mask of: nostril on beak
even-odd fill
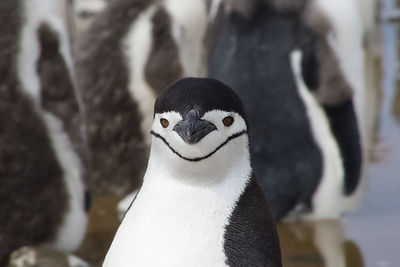
[[[173,127],[173,131],[180,132],[178,131],[182,131],[180,124],[179,123],[177,124]]]

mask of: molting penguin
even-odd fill
[[[279,243],[274,222],[263,194],[256,181],[251,167],[247,121],[239,97],[228,87],[217,80],[188,78],[179,81],[163,91],[157,99],[154,109],[154,119],[151,132],[152,136],[151,152],[143,184],[136,198],[127,212],[118,230],[103,264],[104,267],[140,266],[281,266]]]
[[[1,55],[0,66],[0,196],[0,266],[4,266],[10,253],[21,246],[50,245],[57,249],[68,252],[75,250],[81,243],[86,229],[85,192],[84,170],[85,154],[83,132],[80,115],[80,103],[75,91],[74,78],[67,31],[63,20],[64,2],[51,0],[5,0],[0,2],[0,51]]]
[[[349,35],[338,29],[326,10],[336,5],[323,0],[311,0],[293,1],[281,0],[255,1],[228,0],[214,2],[212,32],[208,66],[210,76],[220,79],[233,87],[242,99],[251,124],[255,127],[251,136],[255,170],[261,186],[266,193],[275,218],[279,219],[290,216],[313,219],[336,218],[347,210],[345,200],[354,195],[360,184],[361,170],[361,145],[357,119],[353,103],[352,91],[362,91],[362,64],[353,64],[358,81],[349,78],[344,67],[346,61],[337,48],[343,47],[344,41]],[[360,39],[355,38],[354,42],[359,45]]]
[[[77,53],[77,76],[82,92],[87,114],[89,145],[93,161],[93,182],[97,193],[109,193],[123,195],[136,188],[140,183],[145,169],[150,140],[147,134],[152,124],[152,110],[156,97],[164,87],[185,76],[202,76],[205,72],[205,67],[202,41],[206,26],[206,6],[203,0],[117,0],[111,2],[104,10],[95,17],[91,27],[80,35]]]

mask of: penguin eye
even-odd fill
[[[228,116],[226,117],[222,120],[222,121],[225,126],[228,127],[232,125],[234,121],[234,118],[232,116]]]
[[[167,128],[169,125],[169,121],[163,118],[162,119],[161,117],[160,122],[163,128]]]

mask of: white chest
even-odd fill
[[[153,182],[145,183],[119,229],[111,246],[103,266],[107,267],[138,266],[225,266],[226,257],[223,248],[225,227],[228,223],[235,204],[244,188],[247,179],[228,179],[216,185],[204,187],[180,183],[169,179],[164,180],[158,179],[157,183]]]

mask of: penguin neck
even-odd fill
[[[151,179],[169,179],[190,185],[201,186],[210,186],[222,183],[227,179],[235,175],[235,179],[244,179],[247,181],[251,175],[250,155],[249,150],[249,144],[247,135],[243,135],[227,144],[214,154],[209,157],[199,161],[191,161],[183,159],[178,156],[167,147],[163,142],[156,138],[153,138],[149,162],[146,174],[144,178],[144,182]]]

